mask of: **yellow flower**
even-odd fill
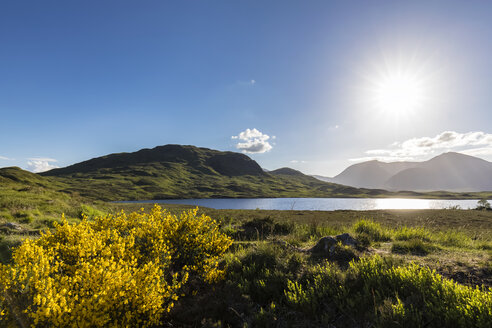
[[[62,224],[57,224],[54,231],[44,233],[38,240],[27,240],[14,251],[12,265],[0,267],[0,295],[11,294],[10,308],[26,309],[24,304],[28,304],[25,321],[30,321],[33,326],[74,327],[108,326],[119,327],[145,327],[159,324],[165,313],[169,312],[182,294],[183,288],[190,280],[199,279],[211,282],[223,277],[223,272],[217,268],[219,259],[233,242],[230,238],[218,232],[218,224],[208,216],[197,216],[198,208],[183,213],[179,216],[173,215],[156,205],[147,214],[143,210],[126,215],[123,211],[116,215],[108,215],[96,218],[92,221],[84,220],[72,226],[62,216]],[[11,314],[5,311],[5,299],[0,296],[0,315],[12,321]]]

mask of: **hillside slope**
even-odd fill
[[[406,169],[399,172],[386,181],[385,188],[393,190],[409,190],[428,191],[437,190],[460,191],[492,191],[492,163],[478,158],[458,153],[451,152],[440,155],[429,160],[418,164],[413,168]]]
[[[330,182],[342,184],[356,187],[369,188],[378,188],[382,189],[386,188],[386,181],[399,172],[406,169],[413,167],[416,163],[408,162],[404,162],[386,163],[375,160],[356,164],[349,167],[331,180]]]
[[[50,216],[58,218],[64,213],[68,216],[77,216],[82,204],[85,200],[76,193],[61,192],[61,190],[67,189],[68,185],[60,181],[48,177],[44,177],[21,169],[17,167],[0,168],[0,220],[13,220],[12,215],[18,219],[32,220],[38,216],[45,218]]]
[[[424,162],[400,162],[386,163],[375,160],[352,165],[336,176],[332,178],[316,177],[322,180],[362,188],[377,188],[395,191],[403,190],[416,191],[430,191],[443,190],[455,192],[475,192],[492,190],[492,163],[475,157],[453,152],[448,152]]]
[[[185,198],[227,198],[250,197],[360,197],[388,195],[386,191],[360,189],[323,182],[294,170],[286,168],[266,173],[254,160],[243,154],[231,152],[225,152],[192,146],[167,145],[130,153],[113,154],[89,160],[66,167],[49,171],[42,174],[66,185],[63,190],[69,192],[77,192],[86,197],[104,200],[131,200]]]

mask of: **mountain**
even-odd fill
[[[304,176],[308,177],[306,175],[299,171],[291,168],[285,167],[274,170],[268,172],[271,174],[278,175],[303,176]]]
[[[216,173],[229,176],[252,175],[263,175],[264,171],[256,162],[244,154],[232,152],[225,152],[192,146],[173,145],[157,146],[152,149],[144,149],[131,153],[120,153],[112,154],[88,160],[63,168],[53,169],[44,174],[51,176],[65,176],[80,173],[84,173],[88,174],[105,170],[120,171],[125,171],[131,167],[136,167],[153,163],[169,163],[184,164],[204,173],[212,174]]]
[[[412,167],[414,163],[407,162],[386,163],[374,160],[372,161],[355,164],[349,167],[335,177],[330,179],[329,182],[337,183],[352,186],[367,188],[378,188],[382,189],[386,188],[385,182],[395,174],[405,169]]]
[[[424,162],[402,162],[386,163],[375,160],[356,164],[349,167],[333,178],[328,178],[330,182],[362,188],[379,188],[389,190],[430,191],[443,190],[457,192],[492,191],[492,163],[475,157],[453,152],[448,152]]]
[[[437,190],[460,191],[492,191],[492,163],[478,158],[458,153],[449,152],[433,158],[425,162],[420,163],[412,168],[401,171],[391,177],[386,183],[387,189],[398,190],[417,190],[424,191]]]
[[[386,191],[361,189],[323,182],[292,169],[286,168],[265,172],[254,160],[243,154],[182,145],[166,145],[130,153],[122,153],[112,154],[92,159],[63,168],[54,169],[40,174],[60,182],[64,187],[61,191],[80,194],[85,197],[110,201],[181,198],[227,198],[250,197],[360,197],[388,195]]]

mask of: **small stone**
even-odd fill
[[[14,230],[19,230],[19,231],[23,230],[22,226],[17,223],[13,222],[8,222],[4,224],[4,227]]]

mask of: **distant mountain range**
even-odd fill
[[[383,189],[393,191],[437,191],[442,190],[456,192],[469,192],[492,191],[492,163],[479,158],[454,152],[448,152],[423,162],[399,162],[387,163],[374,160],[352,165],[333,178],[314,176],[318,179],[328,182],[336,183],[360,188]]]
[[[129,153],[118,153],[95,158],[62,168],[55,169],[39,174],[28,172],[16,167],[0,168],[0,187],[9,189],[13,192],[32,192],[35,198],[43,194],[45,198],[76,199],[87,199],[107,201],[144,200],[182,198],[264,198],[287,197],[336,197],[341,198],[386,197],[442,198],[455,199],[491,197],[492,193],[422,192],[411,191],[391,192],[382,189],[378,179],[387,181],[388,185],[405,182],[410,183],[426,182],[425,179],[443,177],[463,171],[470,172],[479,172],[480,179],[474,180],[462,174],[462,181],[472,181],[476,184],[490,182],[490,172],[485,174],[485,169],[478,170],[475,161],[473,166],[466,165],[457,160],[453,161],[456,165],[446,165],[440,162],[447,163],[446,158],[465,155],[448,155],[435,159],[437,169],[432,165],[415,166],[416,163],[387,163],[373,162],[357,164],[349,168],[337,177],[346,177],[353,180],[343,180],[346,184],[358,182],[351,177],[365,178],[376,187],[369,188],[348,186],[337,183],[321,181],[291,168],[282,168],[266,172],[253,160],[244,154],[182,145],[166,145]],[[428,169],[426,178],[419,180],[408,177],[410,169]],[[485,168],[491,163],[478,160]],[[447,178],[438,178],[446,182]],[[448,169],[439,169],[444,166]]]
[[[192,146],[174,145],[166,145],[130,153],[122,153],[112,154],[88,160],[63,168],[54,169],[40,174],[65,187],[59,191],[79,194],[86,197],[104,200],[134,200],[180,198],[218,198],[259,197],[373,197],[394,195],[383,190],[373,190],[350,187],[337,184],[324,182],[289,168],[283,168],[271,171],[265,171],[251,158],[241,153],[227,152]],[[416,194],[405,194],[410,197]]]

